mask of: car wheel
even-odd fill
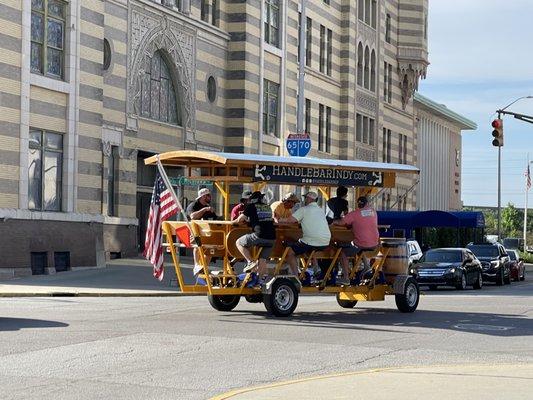
[[[460,283],[456,284],[456,289],[461,290],[465,290],[467,286],[467,282],[466,277],[464,273],[461,273]]]
[[[291,315],[297,307],[298,299],[298,291],[295,285],[291,280],[283,278],[278,278],[272,285],[272,290],[270,294],[264,295],[263,300],[265,307],[270,314],[279,317],[286,317]]]
[[[406,280],[404,287],[403,293],[395,295],[395,300],[398,310],[403,313],[410,313],[415,311],[418,305],[420,297],[420,292],[418,284],[415,279],[411,277]]]
[[[343,308],[347,308],[349,309],[354,308],[357,303],[357,300],[348,300],[340,299],[339,297],[339,293],[337,293],[336,298],[338,304]]]
[[[208,295],[208,300],[213,308],[219,311],[230,311],[234,309],[238,304],[240,300],[240,296],[236,295]]]
[[[478,275],[476,280],[473,285],[473,289],[477,290],[482,289],[483,285],[483,281],[482,274],[481,272],[478,272]]]
[[[509,269],[507,276],[504,276],[504,283],[507,284],[511,284],[511,274]]]
[[[503,269],[500,269],[500,272],[496,278],[496,285],[500,286],[504,284],[504,273]]]

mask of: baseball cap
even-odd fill
[[[252,191],[243,191],[240,200],[247,199],[249,199],[252,194]]]
[[[250,202],[254,203],[260,201],[264,196],[264,194],[259,191],[256,191],[252,193],[249,198]]]
[[[282,201],[290,201],[295,203],[299,203],[300,201],[296,195],[294,193],[290,192],[286,194],[283,196]]]
[[[198,190],[198,195],[196,199],[197,200],[206,195],[211,194],[210,190],[207,188],[202,188]]]
[[[311,199],[316,201],[318,198],[319,197],[317,193],[312,191],[308,192],[303,196],[304,198],[307,197],[311,198]]]

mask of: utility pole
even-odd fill
[[[297,126],[297,133],[304,133],[304,120],[305,98],[305,83],[304,79],[305,75],[306,55],[306,28],[307,24],[306,11],[306,4],[307,0],[301,0],[300,4],[301,6],[300,12],[299,49],[299,72],[298,81]]]

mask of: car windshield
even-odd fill
[[[444,262],[448,263],[457,262],[462,262],[462,252],[457,250],[431,250],[426,253],[424,257],[424,261],[429,262]]]
[[[508,251],[508,252],[510,259],[514,261],[517,260],[517,257],[515,252],[513,251]]]
[[[495,246],[481,246],[483,245],[478,246],[474,245],[475,246],[469,246],[468,248],[478,257],[496,257],[499,255],[498,248]]]

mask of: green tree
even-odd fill
[[[512,203],[508,203],[508,205],[503,209],[501,217],[502,225],[502,237],[517,237],[521,236],[523,224],[521,217],[523,218],[523,213],[519,212]]]

